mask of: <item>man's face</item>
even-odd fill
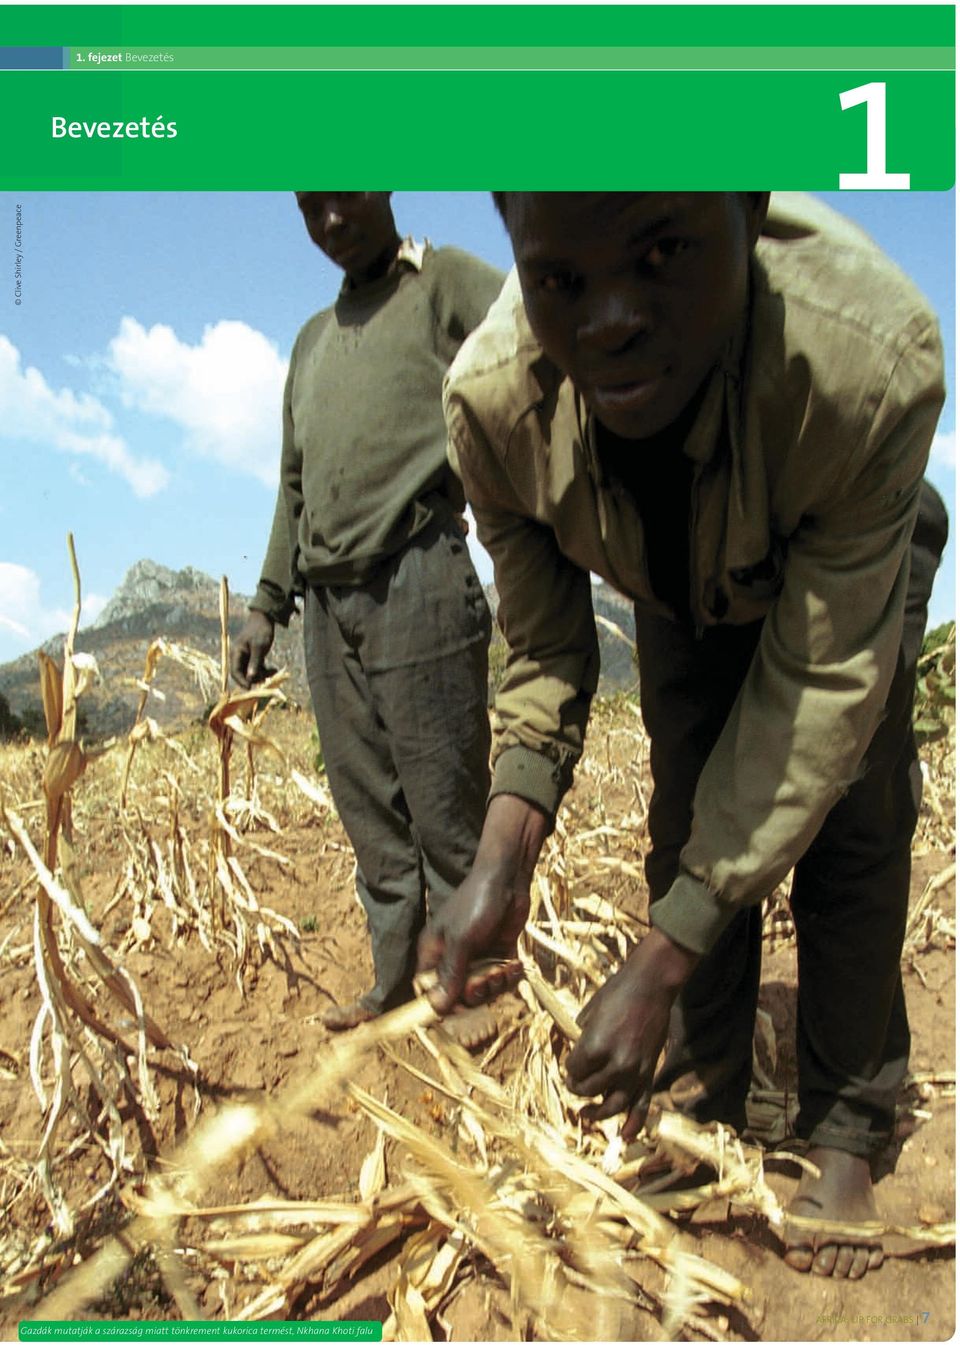
[[[368,274],[397,238],[390,202],[390,194],[385,192],[296,192],[296,198],[310,238],[323,252],[351,278],[359,279]]]
[[[622,438],[645,439],[672,425],[694,398],[736,327],[748,297],[748,261],[766,208],[766,196],[718,193],[510,193],[507,198],[507,221],[530,325],[549,358],[570,377],[602,424]]]

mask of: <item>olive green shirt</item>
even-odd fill
[[[313,316],[300,331],[292,352],[284,395],[281,481],[272,532],[258,590],[251,607],[285,623],[304,584],[360,584],[425,526],[442,502],[457,510],[464,508],[461,487],[448,466],[441,394],[443,376],[466,335],[479,324],[504,280],[498,270],[460,250],[417,245],[407,239],[387,275],[356,287],[346,280],[334,306]]]
[[[898,655],[912,531],[923,472],[944,394],[941,349],[935,317],[915,287],[856,226],[809,198],[775,198],[752,264],[749,311],[708,384],[699,413],[681,449],[691,458],[690,609],[697,626],[765,620],[756,654],[731,714],[700,776],[679,878],[653,911],[654,923],[682,945],[706,952],[738,907],[761,900],[803,855],[829,810],[852,780],[882,714]],[[590,592],[591,570],[650,610],[673,615],[655,596],[649,580],[640,512],[628,493],[611,489],[597,453],[592,418],[573,386],[544,356],[530,331],[514,273],[485,321],[460,350],[444,385],[450,459],[461,475],[481,540],[493,557],[508,664],[496,705],[493,793],[514,793],[555,812],[580,754],[600,662]]]

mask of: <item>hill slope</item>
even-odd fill
[[[219,583],[210,576],[189,566],[177,572],[144,558],[133,565],[99,617],[77,635],[77,649],[96,657],[103,681],[84,696],[85,734],[93,738],[126,732],[132,724],[139,693],[137,687],[148,646],[158,636],[192,646],[220,659]],[[165,698],[152,697],[148,712],[164,726],[183,723],[203,712],[204,700],[194,680],[184,669],[170,662],[163,665],[155,683]],[[0,667],[0,690],[15,715],[37,730],[42,722],[35,650]],[[300,623],[296,618],[287,630],[278,626],[270,662],[291,671],[286,694],[298,704],[309,705]],[[600,623],[599,628],[601,655],[601,691],[609,691],[633,685],[636,676],[630,647]],[[632,604],[603,583],[593,587],[595,611],[633,639]],[[239,594],[231,594],[229,632],[235,638],[244,623],[249,597]],[[62,660],[62,634],[41,646],[53,659]],[[496,635],[491,660],[492,668],[503,667],[502,639]],[[497,593],[488,585],[487,596],[495,610]]]

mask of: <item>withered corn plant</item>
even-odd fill
[[[280,824],[257,802],[255,749],[269,750],[286,766],[283,750],[264,732],[263,722],[271,707],[284,699],[281,687],[287,676],[282,670],[250,690],[229,687],[228,587],[223,578],[220,591],[221,648],[219,665],[204,653],[158,637],[148,648],[134,725],[130,732],[121,791],[122,825],[129,855],[120,897],[131,900],[137,925],[130,928],[139,942],[151,937],[153,912],[158,907],[168,913],[173,942],[194,930],[208,952],[228,955],[239,990],[244,993],[244,968],[258,957],[278,957],[277,938],[299,939],[295,923],[270,907],[262,907],[237,852],[245,848],[287,870],[291,861],[277,850],[260,844],[249,833],[254,824],[278,833]],[[205,700],[216,686],[220,691],[206,719],[216,747],[215,785],[205,796],[208,821],[203,837],[191,839],[179,812],[184,789],[172,773],[164,770],[168,816],[157,819],[138,803],[134,807],[130,790],[131,768],[138,748],[145,740],[162,743],[177,753],[181,764],[196,775],[199,770],[174,737],[165,734],[145,712],[163,656],[192,670]],[[238,738],[246,748],[246,786],[243,794],[231,790],[231,757]]]
[[[628,707],[585,762],[584,777],[597,787],[588,810],[563,809],[538,869],[520,952],[524,972],[513,1014],[479,1060],[460,1048],[424,996],[319,1047],[310,1063],[280,1087],[207,1112],[141,1181],[125,1181],[121,1193],[130,1221],[60,1281],[35,1309],[37,1318],[73,1318],[99,1297],[138,1254],[150,1250],[180,1314],[198,1319],[205,1287],[217,1284],[221,1315],[246,1322],[295,1316],[303,1309],[336,1318],[359,1274],[377,1257],[395,1256],[384,1340],[450,1338],[449,1317],[459,1294],[476,1281],[503,1289],[516,1339],[726,1338],[732,1316],[748,1334],[756,1305],[740,1279],[701,1255],[683,1220],[693,1211],[743,1214],[782,1235],[786,1214],[766,1173],[771,1147],[790,1139],[796,1097],[778,1086],[777,1037],[769,1016],[759,1015],[749,1121],[756,1143],[665,1111],[629,1146],[619,1139],[616,1120],[592,1124],[564,1082],[564,1055],[579,1034],[576,1017],[593,992],[620,966],[646,927],[629,898],[644,880],[639,846],[648,810],[648,743],[636,715]],[[249,835],[250,821],[271,826],[257,800],[253,748],[280,751],[262,729],[267,709],[281,698],[280,675],[249,692],[228,690],[227,591],[221,588],[220,694],[207,720],[216,746],[215,784],[202,795],[208,833],[191,842],[181,814],[186,787],[166,771],[168,813],[160,830],[140,812],[140,829],[130,826],[127,892],[147,930],[154,909],[168,911],[174,939],[195,930],[209,949],[229,948],[237,974],[255,947],[265,954],[283,919],[262,907],[239,860],[246,849],[281,865],[284,858]],[[236,1172],[244,1155],[320,1110],[328,1117],[337,1107],[361,1109],[376,1137],[351,1189],[295,1201],[267,1191],[257,1199],[227,1203],[209,1198],[214,1180]],[[422,1083],[438,1102],[434,1135],[356,1082],[364,1062],[377,1057]],[[909,915],[908,948],[951,937],[937,898],[954,876],[945,869],[933,877]],[[954,1243],[954,1225],[878,1225],[870,1231],[900,1241],[902,1253]],[[955,1075],[942,1071],[912,1080],[912,1110],[955,1093]],[[784,888],[766,917],[768,946],[793,939]],[[164,648],[148,659],[130,754],[147,737],[146,692]],[[611,778],[634,800],[627,815],[607,816],[603,792]],[[244,793],[231,788],[231,754],[238,738],[248,750]],[[666,1179],[704,1164],[713,1175],[700,1186],[678,1192]],[[290,771],[290,782],[320,807],[330,803],[322,789]]]
[[[88,916],[73,856],[72,793],[92,756],[77,737],[77,701],[98,672],[93,658],[74,652],[81,607],[80,576],[71,534],[67,540],[76,596],[61,667],[40,651],[40,684],[47,734],[44,773],[45,824],[41,855],[37,851],[20,817],[9,807],[2,808],[6,826],[33,866],[37,880],[33,924],[34,961],[41,1000],[30,1043],[30,1077],[46,1121],[36,1164],[40,1184],[52,1214],[56,1235],[67,1238],[74,1228],[74,1216],[54,1171],[57,1135],[68,1110],[88,1140],[100,1148],[106,1160],[107,1175],[102,1185],[82,1202],[81,1209],[95,1204],[138,1165],[129,1150],[119,1110],[124,1098],[149,1121],[157,1118],[159,1106],[148,1063],[148,1044],[163,1051],[173,1048],[170,1039],[144,1008],[139,988],[124,967],[111,961],[100,934]],[[130,1042],[117,1022],[117,1013],[135,1026],[136,1038]],[[96,1100],[91,1110],[83,1094]],[[82,1088],[78,1076],[85,1077],[89,1088]]]

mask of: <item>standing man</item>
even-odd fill
[[[805,1173],[791,1207],[787,1262],[798,1269],[857,1279],[883,1259],[877,1240],[835,1226],[877,1218],[869,1162],[889,1141],[910,1047],[900,968],[919,789],[911,717],[915,670],[933,575],[947,535],[942,502],[921,479],[945,391],[937,321],[911,282],[855,227],[810,199],[769,203],[764,193],[498,193],[518,272],[452,367],[445,399],[451,443],[482,540],[493,556],[509,665],[498,696],[492,796],[473,871],[422,938],[422,964],[439,968],[441,1012],[462,996],[475,1003],[504,984],[506,971],[468,974],[470,959],[493,952],[510,957],[528,913],[530,876],[580,752],[599,667],[589,571],[635,598],[642,712],[650,735],[653,782],[646,867],[652,930],[587,1005],[567,1072],[573,1092],[600,1097],[596,1117],[626,1113],[625,1138],[644,1123],[652,1090],[693,1075],[691,1113],[743,1128],[760,968],[761,900],[796,866],[791,901],[798,937],[799,1126],[820,1176]]]
[[[441,391],[444,374],[465,337],[481,321],[502,283],[500,272],[462,251],[399,239],[388,192],[297,192],[296,199],[310,237],[346,276],[334,306],[310,318],[295,340],[284,394],[281,482],[269,546],[247,623],[233,648],[232,673],[243,687],[262,679],[276,621],[286,624],[303,596],[306,668],[332,795],[357,857],[357,888],[370,928],[375,976],[374,987],[323,1015],[330,1030],[349,1029],[409,998],[426,903],[436,912],[469,871],[481,830],[488,786],[487,656],[491,616],[464,539],[462,489],[446,463]]]

